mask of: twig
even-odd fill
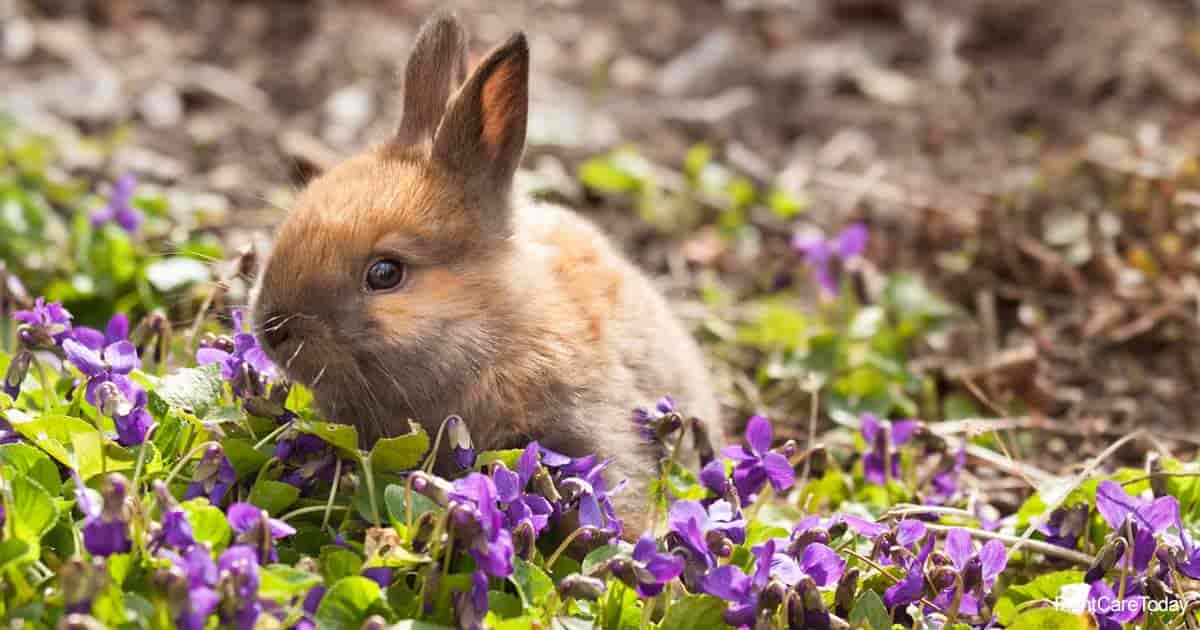
[[[997,540],[1014,546],[1010,553],[1015,553],[1018,547],[1023,546],[1048,556],[1052,556],[1086,566],[1090,566],[1096,559],[1087,554],[1040,541],[1026,539],[1021,537],[973,528],[941,525],[926,523],[926,528],[932,531],[944,533],[954,529],[960,529],[966,531],[974,538],[986,540]]]

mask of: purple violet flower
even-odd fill
[[[97,389],[104,383],[114,383],[131,407],[137,392],[140,388],[129,379],[128,375],[140,365],[135,346],[128,341],[119,341],[99,350],[94,350],[75,340],[70,338],[62,340],[62,347],[68,358],[75,367],[88,378],[86,387],[85,398],[89,403],[98,408],[102,406],[97,394]]]
[[[292,630],[316,630],[315,615],[324,596],[326,591],[326,585],[319,584],[310,588],[303,601],[302,606],[304,617],[292,626]]]
[[[640,538],[632,553],[632,571],[630,571],[634,587],[638,595],[643,598],[655,597],[662,592],[666,583],[680,576],[684,567],[684,560],[672,554],[659,552],[655,539],[648,535]]]
[[[1038,531],[1044,535],[1047,543],[1070,549],[1076,549],[1080,538],[1086,528],[1090,508],[1084,502],[1070,507],[1060,507],[1053,510],[1047,520],[1038,527]]]
[[[868,483],[883,485],[889,479],[898,479],[900,475],[900,455],[893,449],[909,442],[921,424],[915,420],[900,420],[894,421],[880,420],[871,413],[863,413],[861,431],[869,450],[863,457],[864,477]]]
[[[1126,580],[1124,598],[1118,597],[1117,589],[1102,580],[1098,580],[1092,583],[1088,595],[1088,610],[1092,613],[1098,630],[1122,630],[1141,616],[1143,597],[1137,582],[1130,578]]]
[[[361,571],[361,575],[377,583],[381,589],[387,589],[391,584],[394,570],[388,567],[381,566],[379,567],[373,567],[365,568]]]
[[[748,505],[753,502],[759,492],[769,482],[776,492],[782,492],[790,488],[794,482],[794,471],[788,457],[781,453],[770,449],[772,438],[772,428],[770,422],[764,417],[756,415],[749,419],[746,430],[746,441],[750,448],[740,445],[727,446],[722,452],[724,456],[735,461],[736,465],[733,472],[733,480],[743,505]]]
[[[528,524],[535,537],[547,528],[554,507],[543,496],[534,493],[526,494],[525,490],[538,468],[538,448],[536,443],[531,443],[525,449],[518,461],[518,472],[509,471],[500,461],[494,464],[492,474],[497,491],[498,501],[505,506],[506,527],[511,531],[524,524]]]
[[[224,624],[233,626],[241,630],[251,630],[263,608],[257,598],[260,581],[258,551],[247,545],[239,544],[230,547],[223,552],[218,561],[219,578],[218,585],[222,596],[221,619]]]
[[[752,554],[755,558],[755,571],[753,575],[748,575],[735,565],[729,564],[719,566],[702,579],[701,591],[724,600],[729,603],[724,616],[727,623],[736,627],[752,627],[761,592],[771,578],[777,579],[787,586],[794,586],[806,577],[819,588],[836,584],[844,572],[845,562],[833,549],[821,544],[811,544],[798,561],[779,549],[781,543],[772,539],[752,548]]]
[[[488,599],[487,595],[488,575],[482,570],[473,572],[470,592],[453,592],[452,597],[455,610],[457,624],[460,630],[484,630],[483,620],[488,610]]]
[[[234,310],[232,316],[234,333],[232,352],[213,347],[202,347],[196,351],[196,360],[199,365],[220,364],[222,378],[234,386],[235,394],[242,398],[254,393],[243,391],[241,384],[243,370],[248,371],[253,380],[259,381],[257,389],[261,389],[261,381],[273,378],[276,372],[276,368],[259,344],[256,338],[249,332],[241,310]]]
[[[806,262],[812,267],[815,278],[824,291],[830,294],[837,294],[839,286],[837,271],[833,268],[861,255],[865,252],[868,239],[868,231],[863,223],[857,222],[850,225],[832,239],[825,239],[818,237],[803,237],[798,235],[792,239],[793,249],[804,255]]]
[[[94,556],[103,557],[115,554],[126,553],[133,549],[129,534],[129,510],[126,504],[128,483],[123,476],[117,473],[112,473],[105,478],[103,492],[99,493],[83,485],[82,481],[72,472],[76,485],[76,500],[78,506],[85,516],[82,532],[85,549]]]
[[[12,318],[29,326],[33,331],[32,339],[42,341],[48,340],[55,344],[59,343],[70,333],[72,315],[58,302],[47,303],[43,297],[37,297],[33,309],[16,311],[12,314]]]
[[[724,557],[732,553],[732,545],[745,543],[746,523],[727,501],[719,500],[706,507],[700,502],[689,500],[680,500],[672,504],[668,516],[669,532],[667,536],[668,544],[673,552],[681,553],[686,561],[684,582],[690,586],[698,584],[704,575],[716,566],[718,556]]]
[[[1132,533],[1132,540],[1125,540],[1131,548],[1120,562],[1120,566],[1127,566],[1139,573],[1145,572],[1156,550],[1157,544],[1156,537],[1180,521],[1180,508],[1176,497],[1166,496],[1151,500],[1134,497],[1128,494],[1120,484],[1106,479],[1097,486],[1096,508],[1115,533],[1122,536]]]
[[[979,602],[983,594],[991,589],[997,577],[1005,567],[1007,562],[1007,554],[1003,543],[993,539],[977,550],[968,532],[960,528],[954,528],[947,532],[944,549],[952,564],[964,581],[964,591],[961,597],[959,611],[968,615],[976,615],[979,611]],[[943,610],[949,609],[955,595],[956,587],[952,585],[940,593],[933,602]],[[969,573],[978,570],[979,580],[972,585]]]
[[[634,423],[638,428],[639,435],[646,441],[652,443],[658,442],[666,435],[679,428],[681,424],[677,419],[674,399],[668,395],[658,400],[653,410],[648,410],[642,407],[635,408],[632,414]],[[676,422],[668,422],[667,418],[675,418]]]
[[[460,470],[468,470],[474,466],[476,455],[470,433],[466,424],[459,415],[452,415],[445,420],[445,430],[449,441],[451,453]]]
[[[227,511],[227,517],[230,525],[237,534],[237,542],[245,545],[249,548],[258,550],[261,564],[278,562],[278,554],[274,544],[274,540],[295,534],[296,530],[283,521],[270,517],[267,512],[250,503],[240,502],[230,505]]]
[[[181,630],[203,630],[206,626],[209,616],[215,611],[219,601],[215,587],[218,577],[218,570],[206,546],[194,545],[189,550],[178,553],[167,550],[160,551],[159,556],[167,558],[178,571],[187,579],[187,595],[179,601],[170,601],[175,622]]]
[[[478,473],[471,473],[466,477],[455,482],[453,491],[450,495],[452,514],[452,524],[456,529],[460,541],[466,545],[478,566],[489,574],[496,577],[506,577],[512,573],[512,558],[514,551],[511,533],[504,526],[504,515],[497,507],[497,489],[491,477]]]
[[[92,213],[90,219],[92,226],[98,228],[106,223],[115,221],[124,231],[131,234],[136,232],[142,223],[144,218],[142,212],[131,205],[138,181],[134,175],[128,173],[118,178],[113,184],[108,204]]]
[[[309,488],[318,480],[332,481],[336,469],[337,459],[336,453],[330,444],[316,435],[289,430],[276,446],[274,456],[285,464],[290,469],[281,477],[282,481],[303,490]]]
[[[107,346],[128,340],[130,326],[128,316],[122,313],[117,313],[108,322],[104,332],[85,326],[75,326],[71,332],[71,338],[92,350],[99,352]]]
[[[220,446],[213,444],[207,448],[197,464],[192,481],[187,488],[184,496],[185,500],[203,496],[215,505],[220,505],[229,490],[237,480],[236,472]]]

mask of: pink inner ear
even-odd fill
[[[481,96],[482,126],[483,139],[491,158],[497,158],[516,117],[520,115],[519,106],[520,93],[518,72],[520,67],[519,59],[508,59],[501,63],[484,83]]]

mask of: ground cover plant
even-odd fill
[[[237,309],[218,309],[189,290],[211,279],[204,264],[221,253],[132,175],[99,182],[69,180],[55,170],[54,144],[9,126],[0,130],[0,275],[3,345],[0,355],[0,618],[25,627],[572,628],[987,628],[1181,627],[1195,625],[1194,580],[1200,579],[1197,466],[1161,455],[1140,468],[1114,468],[1107,459],[1117,445],[1062,477],[1010,459],[993,421],[966,420],[976,409],[909,365],[915,347],[937,335],[957,314],[913,276],[873,269],[866,244],[884,237],[855,222],[823,234],[803,232],[792,238],[787,281],[764,296],[733,330],[711,329],[712,344],[751,360],[750,375],[763,387],[804,391],[811,408],[805,418],[749,417],[728,447],[714,452],[671,398],[630,402],[629,421],[666,449],[646,504],[657,526],[645,534],[624,529],[609,499],[624,488],[604,478],[605,461],[569,458],[532,443],[522,450],[477,452],[459,419],[450,416],[434,436],[412,423],[410,432],[361,449],[354,428],[322,422],[304,388],[282,382]],[[721,208],[729,240],[743,238],[761,208],[780,221],[794,218],[799,202],[731,177],[711,175],[718,165],[700,148],[689,159],[689,184],[668,194]],[[595,194],[615,195],[636,206],[653,183],[623,170],[627,156],[599,155],[579,175]],[[978,490],[985,463],[1028,488],[1015,505]],[[439,444],[449,444],[460,474],[446,479],[430,473]],[[703,461],[695,470],[673,459],[684,440],[697,442]],[[783,424],[809,427],[806,437],[782,438]],[[178,335],[169,321],[201,322]],[[818,418],[832,420],[836,429],[817,435]],[[801,300],[799,289],[812,289],[818,300]]]

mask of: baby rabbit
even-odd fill
[[[523,33],[494,49],[467,78],[467,36],[454,15],[432,17],[419,31],[405,74],[404,111],[397,133],[387,142],[337,166],[308,185],[278,232],[276,243],[255,290],[252,319],[264,349],[291,379],[311,387],[321,412],[332,421],[355,425],[367,442],[406,430],[412,417],[433,435],[449,413],[463,417],[478,449],[523,447],[530,439],[574,457],[594,453],[614,461],[607,471],[613,482],[628,477],[632,486],[616,498],[618,511],[632,529],[648,510],[642,490],[662,453],[638,435],[630,409],[671,393],[684,412],[705,419],[710,437],[720,438],[718,408],[699,348],[646,277],[622,257],[595,226],[566,208],[510,200],[513,178],[524,149],[528,103],[529,53]],[[437,460],[452,469],[452,459],[441,454]]]

